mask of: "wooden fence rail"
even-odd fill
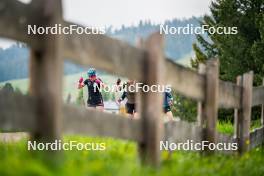
[[[71,105],[64,105],[63,110],[63,133],[68,134],[76,134],[94,136],[112,137],[121,139],[130,140],[137,142],[141,142],[144,140],[142,134],[141,119],[130,119],[114,114],[85,109],[83,108]],[[0,90],[0,128],[4,131],[25,131],[30,132],[34,131],[37,123],[34,117],[38,114],[31,109],[35,107],[35,101],[33,97],[17,94],[10,94]],[[190,123],[183,121],[170,121],[164,123],[164,134],[162,138],[163,141],[167,141],[171,143],[176,143],[185,142],[190,139],[194,142],[201,142],[203,137],[202,132],[202,127],[194,123]],[[264,140],[264,126],[259,128],[255,129],[250,133],[250,148],[253,148],[261,144]],[[228,143],[237,142],[237,138],[232,135],[228,135],[219,133],[216,133],[216,139],[219,144],[219,142]]]
[[[138,142],[139,151],[142,161],[158,166],[160,157],[159,140],[165,140],[176,142],[192,139],[196,141],[207,140],[214,143],[222,141],[237,141],[239,145],[239,151],[243,152],[263,142],[263,126],[250,133],[250,126],[251,106],[264,105],[264,86],[252,88],[252,81],[253,73],[247,73],[239,78],[238,84],[218,80],[218,60],[209,60],[203,72],[197,72],[179,65],[163,56],[163,43],[162,36],[157,33],[150,36],[142,47],[136,48],[124,42],[102,35],[27,35],[27,25],[52,26],[59,23],[64,26],[77,25],[63,20],[61,1],[45,0],[34,0],[29,4],[24,4],[15,0],[1,0],[0,5],[0,36],[24,42],[31,48],[30,69],[30,96],[16,95],[10,95],[5,92],[0,92],[0,130],[29,131],[35,139],[46,142],[60,139],[62,132],[67,133],[115,137]],[[83,109],[76,107],[62,105],[62,72],[63,58],[67,58],[81,65],[92,66],[105,71],[134,79],[148,85],[159,84],[170,84],[179,93],[199,102],[199,125],[182,122],[169,122],[164,125],[161,121],[161,95],[157,93],[141,93],[140,114],[141,119],[137,120],[127,119],[121,116]],[[236,109],[235,120],[235,137],[216,133],[217,114],[218,108],[231,108]],[[43,84],[38,84],[40,79]]]

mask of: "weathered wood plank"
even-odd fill
[[[64,57],[68,58],[79,64],[93,66],[109,72],[136,79],[137,80],[141,80],[142,70],[142,64],[144,57],[144,51],[131,46],[125,43],[115,39],[113,39],[104,35],[64,35],[65,40]],[[39,42],[40,38],[36,35],[27,35],[27,24],[39,24],[40,16],[30,14],[37,14],[37,6],[24,4],[15,0],[5,0],[1,2],[0,19],[0,34],[1,36],[17,40],[27,43],[33,48],[41,48],[43,42]],[[198,100],[203,100],[204,96],[202,91],[204,83],[204,77],[193,71],[175,63],[168,58],[166,62],[167,74],[167,83],[171,84],[180,93],[188,97]],[[238,108],[239,104],[238,99],[241,89],[234,84],[221,81],[219,91],[219,106],[227,108]],[[253,105],[262,104],[264,99],[264,93],[256,88],[253,95]],[[132,71],[130,73],[126,67],[120,67],[120,65],[129,65]],[[67,26],[76,24],[64,21],[63,24]]]
[[[254,87],[253,89],[252,102],[252,106],[254,106],[264,104],[264,86],[260,86],[258,87]]]
[[[216,136],[217,140],[216,139],[217,143],[235,143],[236,142],[236,138],[232,135],[230,135],[219,133],[217,132]]]
[[[219,86],[219,103],[218,103],[220,108],[240,108],[240,99],[242,88],[243,87],[238,86],[235,84],[230,82],[222,81],[220,79]]]
[[[18,94],[9,93],[4,91],[0,91],[0,130],[7,131],[30,131],[30,132],[34,131],[35,127],[35,114],[36,116],[35,105],[33,99],[31,97]]]
[[[227,145],[231,145],[233,143],[237,143],[237,139],[232,135],[230,135],[219,133],[217,131],[216,138],[217,143],[222,143]],[[220,153],[231,154],[237,152],[236,150],[231,150],[231,147],[228,146],[227,150],[215,151]]]
[[[205,77],[190,69],[186,68],[185,67],[175,63],[172,61],[168,59],[166,59],[166,73],[165,80],[166,78],[166,83],[171,85],[177,92],[187,97],[197,100],[204,100],[204,91]]]
[[[242,153],[243,153],[249,150],[250,146],[250,128],[251,116],[252,98],[252,94],[253,76],[253,72],[251,72],[243,74],[242,81],[242,85],[243,87],[241,103],[242,108],[238,110],[238,126],[239,124],[238,131],[238,136],[239,152]]]
[[[198,101],[197,106],[197,123],[200,127],[202,124],[202,117],[204,113],[203,111],[204,109],[204,102],[202,101]],[[204,75],[205,75],[206,71],[206,66],[203,64],[199,64],[198,73]],[[204,88],[205,90],[205,87]]]
[[[141,101],[140,116],[142,120],[142,135],[144,140],[139,144],[139,152],[141,159],[143,163],[150,164],[157,167],[160,163],[160,152],[159,145],[162,138],[163,132],[163,126],[161,116],[162,118],[162,104],[163,100],[161,92],[153,92],[150,91],[146,92],[141,92]],[[145,44],[146,53],[146,57],[143,63],[144,67],[143,83],[149,86],[154,85],[162,85],[164,78],[164,58],[163,51],[164,43],[163,36],[158,33],[153,33],[147,40]]]
[[[109,37],[105,35],[98,34],[94,35],[89,35],[85,34],[81,35],[74,34],[70,35],[65,35],[65,45],[64,52],[66,57],[79,64],[96,67],[96,68],[123,76],[140,81],[142,77],[143,63],[144,52],[143,51],[124,42]],[[71,23],[65,22],[65,26],[73,25]]]
[[[196,72],[188,68],[182,67],[184,66],[179,65],[168,59],[166,61],[166,73],[167,71],[166,78],[167,82],[166,83],[170,84],[176,91],[185,96],[194,99],[198,101],[203,101],[204,99],[204,94],[205,78],[203,74],[199,74]],[[222,81],[220,79],[219,84],[219,98],[218,103],[219,107],[224,108],[238,108],[240,107],[239,98],[242,88],[234,84],[234,83]]]
[[[206,76],[205,97],[203,115],[202,126],[204,129],[204,134],[203,139],[212,143],[216,143],[216,126],[218,115],[218,103],[219,83],[219,78],[218,80],[219,72],[219,64],[217,59],[212,59],[207,62],[206,67]],[[209,149],[205,149],[208,151],[209,153]]]
[[[263,144],[264,140],[264,127],[262,127],[260,128],[254,129],[250,134],[250,149],[252,149],[262,144]]]
[[[81,108],[69,105],[65,105],[63,109],[63,129],[64,133],[69,134],[80,134],[85,135],[98,136],[113,137],[123,139],[137,141],[142,141],[142,137],[141,120],[131,119],[121,116],[109,113],[100,112],[92,109]]]
[[[31,25],[38,24],[39,20],[39,17],[37,12],[35,8],[31,8],[31,6],[27,4],[24,4],[16,0],[2,0],[0,3],[0,36],[15,40],[21,41],[28,44],[30,46],[34,48],[41,48],[42,43],[38,40],[36,35],[28,35],[27,32],[27,25]]]
[[[31,49],[30,62],[30,94],[36,98],[36,109],[37,113],[36,120],[36,131],[32,135],[32,139],[47,142],[57,140],[61,138],[61,124],[62,88],[62,82],[63,60],[62,54],[63,42],[63,36],[58,34],[54,35],[46,35],[43,41],[43,49]],[[43,26],[53,26],[53,25],[61,22],[62,18],[62,5],[60,0],[56,1],[48,0],[40,0],[31,3],[39,5],[39,12],[40,18]]]
[[[121,116],[113,114],[96,111],[69,105],[65,105],[63,108],[63,132],[67,134],[79,134],[95,136],[105,136],[137,141],[142,141],[142,135],[141,120],[134,120]],[[0,130],[7,131],[26,131],[33,132],[36,128],[36,118],[35,118],[38,114],[36,110],[36,103],[35,99],[29,96],[14,94],[7,93],[3,91],[0,91]]]
[[[188,141],[186,140],[191,140],[194,142],[201,142],[202,138],[202,128],[199,126],[193,123],[189,123],[184,121],[168,121],[170,122],[165,123],[164,130],[165,131],[163,141],[167,141],[175,143],[180,143]]]
[[[239,108],[235,108],[234,111],[234,137],[237,138],[239,136],[240,132],[239,133],[240,128],[240,124],[238,122],[240,116],[241,118],[241,114],[238,114],[242,112],[237,110],[241,109]],[[236,81],[236,83],[238,86],[242,86],[242,76],[237,76]],[[241,93],[239,100],[240,101],[240,105],[241,107],[241,102],[242,96],[241,98],[242,94],[242,90]]]
[[[142,70],[144,55],[144,51],[136,48],[124,42],[102,35],[88,35],[85,34],[81,35],[64,35],[65,40],[64,57],[68,58],[77,63],[83,65],[93,66],[100,69],[123,76],[141,81],[142,75]],[[34,35],[27,35],[27,24],[38,24],[40,17],[35,15],[33,16],[30,14],[36,14],[37,8],[31,5],[27,5],[14,0],[6,0],[2,2],[4,8],[0,12],[0,23],[2,27],[0,29],[0,34],[5,37],[21,41],[27,43],[34,49],[41,48],[42,44],[40,41],[40,36]],[[168,59],[166,62],[167,74],[166,78],[168,83],[175,87],[178,92],[188,97],[198,100],[203,100],[204,96],[202,90],[204,82],[204,77],[191,70],[179,65]],[[228,86],[231,89],[221,89],[229,84],[224,84],[220,83],[220,96],[220,106],[225,107],[233,107],[237,106],[236,95],[239,94],[236,87],[232,86],[233,85]],[[64,21],[63,24],[67,26],[76,24]],[[129,65],[130,72],[127,67],[120,67],[120,65]],[[11,13],[15,10],[15,14]],[[228,99],[227,103],[224,102]]]

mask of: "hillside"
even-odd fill
[[[196,37],[195,35],[177,34],[167,34],[169,35],[165,35],[165,54],[169,57],[176,61],[191,53],[193,49],[192,48],[192,44],[196,41]],[[127,27],[123,26],[121,29],[110,32],[109,33],[110,36],[129,42],[130,44],[134,45],[137,38],[140,37],[145,38],[150,34],[156,31],[159,31],[160,27],[160,24],[153,24],[150,22],[145,22],[141,21],[138,26]],[[165,26],[172,27],[180,27],[185,26],[188,24],[193,24],[193,26],[200,26],[199,22],[201,18],[191,17],[193,18],[185,19],[175,19],[166,21],[162,24]]]

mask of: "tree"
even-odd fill
[[[11,83],[7,82],[9,83],[6,83],[2,89],[4,92],[10,93],[14,93],[14,89]]]
[[[198,63],[204,62],[210,58],[216,57],[220,59],[220,77],[224,80],[234,81],[237,75],[240,75],[251,70],[254,70],[254,85],[258,85],[261,84],[264,73],[264,22],[264,0],[216,0],[212,2],[210,9],[211,11],[211,16],[206,15],[201,22],[201,25],[205,24],[215,28],[218,27],[237,27],[237,34],[233,35],[213,34],[207,33],[209,40],[206,40],[202,35],[197,35],[197,39],[198,43],[194,44],[193,48],[195,52],[195,58],[191,60],[192,67],[197,68]]]
[[[237,76],[249,71],[254,70],[254,85],[260,85],[264,76],[264,0],[214,0],[210,6],[211,16],[205,15],[200,25],[209,25],[209,27],[237,27],[237,34],[233,35],[214,34],[206,33],[210,40],[206,40],[204,36],[197,35],[197,39],[198,43],[194,44],[193,48],[195,52],[195,58],[191,60],[192,67],[197,68],[198,63],[202,63],[211,58],[219,58],[220,62],[220,78],[223,80],[232,81],[234,82]],[[219,118],[225,119],[234,112],[220,109]],[[258,118],[260,110],[256,110],[259,107],[253,108],[253,118]]]

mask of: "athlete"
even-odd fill
[[[127,98],[126,107],[126,111],[128,115],[133,117],[137,117],[136,108],[135,91],[132,90],[132,86],[135,85],[135,81],[133,80],[127,80],[129,81],[125,84],[123,85],[125,86],[127,90],[123,92],[122,96],[121,97],[118,101],[119,102],[123,101],[126,97]]]
[[[84,87],[85,86],[87,86],[88,90],[88,94],[87,107],[90,108],[95,108],[101,110],[105,109],[104,108],[104,105],[102,95],[100,91],[100,88],[104,86],[104,84],[100,78],[97,78],[96,74],[96,70],[94,68],[90,68],[87,73],[88,77],[89,78],[83,81],[83,78],[81,78],[79,79],[79,83],[78,88],[80,89]]]
[[[171,93],[169,92],[171,91],[166,90],[164,93],[163,109],[163,111],[169,119],[169,120],[173,120],[173,115],[171,111],[171,107],[173,104],[173,97]]]
[[[121,80],[119,77],[116,82],[115,88],[114,91],[115,101],[116,103],[119,108],[119,114],[125,115],[126,113],[125,103],[124,101],[120,102],[119,99],[122,97],[123,93],[123,85],[121,84]]]

